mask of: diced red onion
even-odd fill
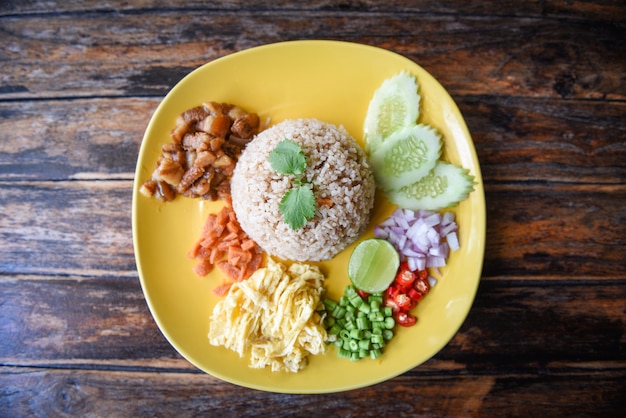
[[[442,257],[445,259],[447,258],[449,254],[448,250],[449,248],[447,243],[443,242],[438,245],[433,245],[429,250],[429,255],[438,257]]]
[[[455,220],[455,216],[454,212],[446,212],[443,214],[442,221],[442,225],[444,226],[454,222]]]
[[[383,239],[387,239],[388,237],[388,233],[386,229],[380,226],[376,226],[374,229],[374,233],[375,237]]]
[[[434,277],[429,275],[428,278],[429,283],[430,287],[434,287],[437,283],[437,279]]]
[[[451,212],[440,213],[429,211],[413,211],[406,209],[396,209],[389,218],[374,227],[374,234],[377,238],[386,239],[398,250],[403,261],[407,261],[409,268],[413,271],[431,268],[439,275],[439,267],[444,267],[450,252],[458,250],[460,246],[457,234],[458,226],[455,221],[455,214]]]
[[[424,218],[424,222],[429,226],[433,226],[438,225],[441,223],[441,215],[438,213],[434,213],[431,215],[429,215]]]
[[[396,225],[395,220],[395,219],[393,216],[386,219],[386,220],[379,224],[380,227],[394,226]]]
[[[430,230],[429,228],[426,234],[426,235],[430,243],[433,244],[433,245],[438,243],[440,237],[438,232],[435,228],[431,228]]]
[[[446,235],[446,240],[451,250],[454,251],[459,250],[460,246],[456,232],[452,232]]]
[[[430,268],[441,267],[445,266],[446,262],[445,258],[437,256],[429,256],[428,258],[427,256],[426,266]]]
[[[400,235],[406,235],[406,229],[402,227],[398,226],[395,226],[390,229],[395,233],[393,234]]]
[[[407,240],[407,236],[403,234],[398,236],[397,248],[401,249],[402,251],[405,247],[405,245]]]
[[[419,257],[423,257],[423,253],[421,253],[417,251],[412,247],[414,246],[406,246],[401,250],[401,254],[407,257],[407,258],[412,257],[412,258]]]
[[[407,219],[404,217],[397,217],[396,220],[397,225],[401,228],[406,231],[409,227],[408,219]]]
[[[448,224],[441,227],[440,232],[440,236],[444,237],[445,236],[452,232],[456,232],[458,229],[458,227],[455,222]]]

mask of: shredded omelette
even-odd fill
[[[271,371],[282,371],[297,372],[306,366],[308,354],[324,353],[327,334],[322,324],[322,319],[316,311],[320,303],[323,287],[324,277],[316,266],[294,263],[288,268],[283,264],[269,258],[267,267],[259,269],[246,280],[234,283],[229,292],[214,308],[210,321],[209,340],[213,346],[223,346],[238,353],[241,358],[250,349],[250,367],[255,368],[271,367]]]

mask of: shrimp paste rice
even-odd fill
[[[269,254],[288,260],[303,261],[318,261],[330,259],[357,239],[366,229],[374,203],[375,187],[374,178],[367,158],[363,150],[344,128],[314,119],[285,120],[262,132],[249,143],[239,159],[231,180],[232,205],[242,229]],[[293,184],[294,176],[279,174],[271,166],[268,157],[278,143],[285,139],[289,139],[299,144],[307,159],[306,179],[312,183],[316,204],[315,216],[303,227],[295,231],[287,224],[279,210],[280,201],[287,192],[297,185]]]

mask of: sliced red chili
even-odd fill
[[[408,327],[412,326],[416,323],[417,319],[416,317],[405,311],[399,311],[394,314],[394,318],[396,322],[397,323],[402,326]]]
[[[427,279],[417,279],[413,284],[413,288],[423,296],[427,294],[430,288],[429,284]]]
[[[409,311],[415,307],[417,303],[418,302],[405,293],[399,293],[394,299],[397,304],[399,307],[401,309]]]
[[[384,301],[384,306],[387,307],[391,307],[393,312],[396,312],[400,311],[400,308],[394,298],[386,297]]]
[[[407,269],[401,268],[399,272],[396,276],[395,281],[400,287],[408,288],[412,285],[416,278],[415,273],[409,270],[407,265]]]
[[[399,309],[404,309],[405,311],[409,311],[414,308],[417,303],[417,302],[410,297],[410,296],[405,293],[398,293],[394,300],[395,300],[398,305]]]
[[[423,294],[413,288],[412,288],[408,291],[407,295],[413,300],[417,303],[418,302],[423,298]]]
[[[386,297],[390,298],[391,299],[395,299],[396,295],[400,293],[400,289],[396,286],[393,284],[387,288],[386,293]]]
[[[402,326],[407,327],[413,326],[417,322],[417,318],[409,312],[423,299],[430,289],[428,278],[428,270],[423,270],[411,271],[408,267],[408,263],[402,262],[393,283],[389,286],[384,295],[384,306],[391,307],[396,323]]]

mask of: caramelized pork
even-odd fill
[[[237,161],[243,149],[261,129],[258,114],[250,113],[238,106],[226,103],[207,102],[202,105],[186,110],[177,118],[175,126],[170,133],[171,142],[164,145],[150,180],[146,181],[139,190],[148,197],[153,196],[164,201],[171,201],[179,194],[193,198],[201,198],[211,200],[230,198],[230,186],[229,182]]]

